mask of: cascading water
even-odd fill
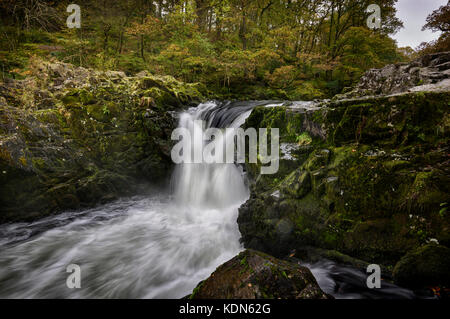
[[[172,182],[175,190],[175,198],[180,205],[184,205],[191,206],[195,208],[206,209],[214,208],[219,209],[224,208],[224,209],[237,203],[243,203],[249,196],[248,191],[241,168],[233,164],[220,164],[190,163],[178,165],[175,169]],[[183,113],[180,118],[180,126],[188,129],[191,133],[193,140],[191,144],[193,154],[197,151],[201,153],[206,143],[203,139],[203,136],[194,134],[195,126],[200,133],[206,128],[210,127],[213,119],[221,118],[218,116],[204,121],[207,127],[200,127],[198,120],[204,120],[204,117],[210,112],[218,109],[216,102],[210,102],[199,105],[195,113]],[[241,126],[252,110],[240,112],[234,115],[235,116],[227,127],[237,128]],[[218,144],[225,147],[225,143],[233,143],[229,131],[228,136],[225,134]]]
[[[182,164],[177,166],[173,175],[174,197],[162,194],[147,198],[135,198],[123,200],[88,211],[67,213],[29,224],[20,223],[1,226],[0,281],[0,297],[17,298],[21,297],[114,298],[179,298],[191,293],[198,282],[208,277],[217,266],[236,255],[242,248],[239,242],[240,235],[236,223],[238,208],[248,197],[248,190],[241,169],[233,164]],[[243,124],[252,106],[237,107],[229,112],[222,112],[228,106],[209,102],[181,114],[180,126],[193,130],[194,120],[204,118],[208,125],[237,127]],[[66,285],[66,266],[74,263],[81,267],[81,289],[68,289]],[[202,140],[193,142],[192,147],[201,147]],[[48,229],[36,235],[42,228]]]
[[[244,248],[239,243],[240,234],[237,223],[238,207],[250,196],[241,168],[234,164],[179,164],[172,175],[173,195],[155,192],[152,196],[123,199],[94,209],[60,214],[31,223],[17,223],[0,225],[0,298],[179,298],[189,294],[200,281],[208,277],[215,268],[235,255]],[[414,298],[414,293],[390,284],[378,291],[369,291],[363,286],[367,275],[359,270],[324,261],[309,266],[323,290],[339,298]],[[203,119],[206,127],[240,127],[256,105],[277,106],[279,102],[253,102],[204,103],[180,115],[180,126],[194,132],[195,120]],[[81,289],[69,289],[66,284],[67,277],[66,266],[77,263],[81,268]],[[204,146],[203,138],[197,136],[191,146],[195,149]],[[222,143],[233,141],[225,137]]]

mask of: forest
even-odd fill
[[[154,302],[169,314],[190,314],[217,314],[216,307],[196,303],[190,299],[268,299],[266,311],[280,318],[277,299],[450,299],[450,0],[75,0],[0,0],[0,299],[66,298],[178,299],[170,303]],[[283,301],[283,309],[303,310],[304,304]],[[235,303],[240,310],[253,311],[260,303]],[[418,43],[418,47],[401,47],[399,43]],[[414,11],[420,18],[404,16]],[[311,304],[316,309],[332,309]]]
[[[102,70],[121,70],[130,75],[145,69],[153,74],[169,75],[186,82],[202,82],[218,97],[266,99],[271,98],[298,100],[309,100],[330,97],[353,85],[365,71],[391,63],[408,61],[424,52],[446,51],[449,44],[448,36],[442,36],[437,43],[424,44],[416,50],[412,48],[399,48],[390,36],[402,28],[402,22],[396,17],[395,0],[300,0],[296,1],[260,0],[169,0],[83,1],[79,3],[81,10],[81,28],[67,28],[66,23],[68,1],[22,0],[0,0],[0,7],[0,66],[3,77],[20,78],[26,76],[30,58],[49,55],[61,61]],[[448,7],[431,15],[425,27],[448,34]],[[371,13],[366,10],[373,2],[381,7],[381,28],[372,30],[367,27],[367,20]]]

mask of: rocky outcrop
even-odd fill
[[[324,293],[320,288],[311,272],[306,268],[299,265],[278,259],[260,252],[250,250],[246,250],[222,265],[207,279],[201,282],[194,290],[189,298],[194,299],[331,299],[332,297]]]
[[[158,183],[166,177],[172,164],[170,157],[170,136],[175,124],[170,112],[190,103],[194,103],[204,98],[205,91],[201,86],[181,83],[170,77],[158,77],[143,73],[131,78],[120,72],[100,72],[57,62],[37,62],[25,81],[7,80],[0,84],[0,222],[38,218],[63,210],[88,206],[113,199],[118,196],[135,193],[140,182]]]
[[[336,251],[367,262],[379,264],[391,270],[403,256],[429,242],[438,242],[444,246],[450,245],[450,227],[447,210],[450,201],[449,146],[449,112],[450,94],[449,89],[428,91],[424,85],[421,91],[347,99],[335,99],[318,103],[311,108],[286,106],[275,108],[256,108],[246,122],[247,127],[280,127],[282,157],[280,161],[280,169],[276,175],[259,175],[259,165],[246,164],[247,171],[252,181],[250,199],[240,208],[238,222],[245,247],[260,250],[278,257],[284,257],[293,250],[301,251],[306,245]],[[447,53],[421,59],[431,61],[427,65],[445,63]],[[446,70],[439,72],[441,78],[446,76]]]

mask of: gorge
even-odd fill
[[[0,263],[0,297],[176,298],[209,296],[263,298],[402,298],[433,297],[423,288],[449,284],[448,216],[441,212],[448,204],[449,52],[426,57],[407,65],[396,65],[368,72],[354,90],[330,100],[302,102],[277,101],[201,102],[207,100],[207,89],[199,85],[186,85],[169,77],[163,78],[145,74],[129,77],[119,72],[98,72],[60,63],[43,63],[38,66],[38,77],[9,82],[0,87],[1,148]],[[260,175],[260,164],[180,164],[173,167],[170,159],[171,131],[178,125],[192,131],[197,119],[205,120],[209,127],[279,128],[281,141],[280,170],[274,175]],[[381,290],[368,291],[363,270],[370,263],[380,264],[387,280]],[[65,267],[73,262],[82,268],[81,290],[69,290],[65,285]],[[203,147],[203,141],[196,141],[191,148]],[[395,286],[389,279],[416,292]],[[250,286],[239,288],[240,280]],[[292,275],[297,272],[304,274],[298,278]],[[206,279],[216,269],[215,275]]]

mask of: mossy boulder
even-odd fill
[[[435,237],[442,245],[448,246],[450,224],[445,212],[450,200],[450,178],[448,172],[449,114],[450,92],[434,92],[416,92],[394,95],[342,100],[325,101],[307,110],[301,110],[296,106],[285,106],[272,108],[259,108],[252,112],[245,125],[254,128],[279,125],[281,142],[296,146],[289,159],[280,160],[280,172],[273,176],[260,176],[254,164],[246,164],[252,182],[250,199],[240,208],[238,222],[245,247],[261,250],[282,258],[291,251],[308,245],[337,251],[368,262],[381,264],[390,269],[409,251],[419,247]],[[303,134],[307,134],[311,139],[305,139]]]
[[[201,282],[194,290],[190,297],[192,299],[331,299],[332,297],[324,293],[320,288],[311,272],[305,267],[296,264],[281,260],[260,252],[252,250],[246,250],[235,257],[217,268],[215,272],[207,279]]]
[[[171,143],[170,136],[177,123],[170,112],[205,98],[195,84],[185,84],[169,77],[145,76],[128,77],[120,72],[103,72],[75,67],[69,64],[46,61],[34,66],[33,73],[27,78],[20,81],[8,80],[0,86],[0,222],[34,219],[63,210],[85,207],[126,195],[134,194],[144,183],[163,184],[173,166],[170,156]]]
[[[444,246],[436,244],[429,244],[411,251],[406,254],[396,265],[393,271],[393,274],[396,284],[406,287],[416,288],[442,286],[446,287],[450,287],[450,249]]]

